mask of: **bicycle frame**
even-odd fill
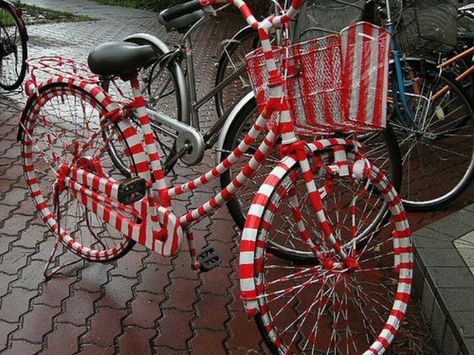
[[[119,203],[119,194],[120,184],[106,176],[70,166],[59,167],[58,184],[69,188],[77,199],[92,212],[105,222],[128,237],[165,256],[175,255],[185,235],[188,240],[194,270],[199,268],[193,243],[192,225],[222,206],[231,199],[237,190],[249,180],[271,152],[278,138],[282,137],[282,145],[280,149],[282,156],[293,156],[298,162],[305,178],[305,183],[322,230],[322,236],[328,246],[333,248],[344,261],[347,257],[333,235],[331,227],[324,215],[320,193],[313,180],[309,159],[310,151],[346,146],[357,149],[358,143],[345,139],[329,139],[318,141],[308,149],[305,142],[298,140],[283,94],[283,79],[275,64],[268,33],[273,26],[286,25],[296,13],[300,5],[300,1],[294,0],[288,12],[276,17],[269,17],[261,23],[257,22],[246,5],[242,0],[234,0],[233,3],[240,7],[248,22],[254,28],[258,28],[270,75],[270,84],[271,96],[259,117],[245,138],[231,154],[221,163],[200,177],[176,187],[168,187],[159,157],[157,145],[138,80],[136,75],[130,80],[134,99],[126,106],[124,111],[113,102],[107,93],[93,84],[81,85],[86,90],[95,93],[107,108],[106,119],[101,128],[91,136],[91,141],[99,136],[101,132],[114,122],[123,133],[134,161],[130,168],[147,184],[146,198],[128,205]],[[274,113],[279,114],[279,119],[266,134],[258,149],[243,169],[226,188],[197,208],[181,216],[176,216],[172,211],[171,201],[173,197],[196,189],[214,180],[240,159],[264,129],[266,122]],[[137,133],[127,116],[123,117],[122,112],[128,112],[133,108],[139,120],[143,135]],[[346,158],[344,149],[335,149],[335,164],[341,163],[340,174],[349,174],[344,164]],[[304,240],[318,257],[318,249],[311,240]],[[91,251],[85,248],[80,252],[87,253]],[[89,143],[85,143],[81,149],[86,149]],[[107,254],[98,257],[107,258]]]

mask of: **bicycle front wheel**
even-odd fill
[[[330,152],[315,155],[315,160],[320,162],[320,167],[314,170],[313,175],[322,196],[323,210],[317,211],[313,208],[298,164],[291,158],[284,159],[272,172],[257,194],[250,209],[242,238],[240,266],[241,286],[247,310],[254,315],[259,329],[270,350],[276,354],[298,353],[325,354],[340,354],[381,353],[389,346],[403,319],[409,298],[412,275],[413,259],[409,228],[403,208],[393,187],[375,166],[356,178],[336,175],[325,178],[326,168],[333,163]],[[268,247],[271,240],[282,240],[292,236],[309,250],[309,245],[302,239],[303,231],[323,254],[318,257],[314,256],[311,263],[292,262],[275,256]],[[323,215],[332,228],[334,237],[345,254],[351,258],[351,263],[346,260],[330,246],[323,235],[320,223],[316,218],[317,213]],[[380,209],[384,208],[385,204],[390,204],[391,219],[378,218]],[[353,156],[349,162],[349,167],[359,163]]]
[[[88,92],[77,86],[65,83],[56,83],[42,87],[37,94],[30,97],[22,114],[22,134],[21,145],[24,174],[32,197],[41,217],[52,233],[68,249],[80,257],[92,261],[104,262],[116,259],[126,254],[136,243],[124,235],[98,217],[93,210],[80,202],[71,189],[58,183],[58,178],[65,167],[76,167],[118,180],[124,179],[107,154],[108,142],[113,140],[114,144],[127,144],[125,138],[117,125],[111,125],[108,131],[108,139],[104,140],[99,136],[91,140],[98,132],[106,110],[103,104]],[[135,165],[131,158],[127,158],[131,168]],[[134,216],[126,216],[133,220]]]
[[[19,15],[13,12],[14,11],[8,4],[2,3],[0,6],[0,87],[7,90],[13,90],[18,88],[23,81],[26,71],[27,47],[27,33],[24,24]]]

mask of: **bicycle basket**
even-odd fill
[[[338,131],[343,132],[376,130],[386,128],[386,107],[388,87],[388,62],[390,50],[390,34],[384,29],[368,23],[362,22],[352,25],[343,30],[340,35],[332,35],[282,48],[273,48],[278,67],[286,69],[288,74],[284,86],[292,118],[297,134],[301,136],[309,136]],[[263,52],[260,48],[246,56],[247,68],[259,109],[262,110],[269,96],[267,83],[268,79]],[[270,120],[271,125],[276,119],[275,113]]]
[[[295,43],[300,42],[333,34],[338,34],[344,28],[362,19],[365,6],[366,0],[308,0],[303,3],[303,6],[297,18],[293,27],[293,34],[292,38]]]
[[[403,6],[401,20],[398,25],[398,30],[397,37],[400,48],[405,55],[419,55],[425,57],[436,57],[438,52],[445,54],[450,52],[456,47],[457,41],[457,8],[447,0],[407,0]]]

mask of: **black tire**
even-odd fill
[[[398,191],[401,183],[401,158],[396,137],[390,126],[384,131],[378,132],[365,135],[360,141],[369,145],[373,142],[378,142],[376,147],[368,150],[367,158],[377,166],[386,172],[388,177]],[[263,182],[267,174],[280,159],[278,153],[276,152],[270,156],[268,161],[260,168],[255,176],[243,187],[237,192],[237,196],[245,201],[240,203],[237,198],[233,198],[227,203],[227,207],[234,221],[239,228],[243,229],[246,214],[255,193]],[[256,106],[256,102],[253,98],[243,107],[234,120],[229,129],[223,143],[221,157],[222,162],[238,144],[258,116],[258,111]],[[233,176],[232,167],[220,176],[221,187],[224,188],[232,181]],[[382,160],[379,153],[381,149],[385,149],[384,155],[387,159]],[[262,133],[254,146],[256,148],[263,137]],[[239,172],[241,170],[237,164],[234,168],[235,172]],[[251,157],[252,151],[246,153]],[[387,166],[389,161],[390,167]],[[243,210],[242,206],[246,206]]]
[[[248,26],[236,34],[225,46],[219,59],[215,79],[215,86],[217,86],[227,78],[231,74],[234,72],[233,67],[245,62],[243,56],[259,46],[259,39],[257,31]],[[237,103],[236,99],[242,96],[242,94],[250,89],[250,84],[248,81],[246,71],[242,76],[233,81],[215,94],[215,104],[218,117],[221,117],[226,111]]]
[[[1,54],[0,66],[0,87],[6,90],[15,90],[21,85],[25,77],[26,72],[27,46],[27,32],[23,21],[15,11],[9,4],[2,3],[0,6],[0,22],[0,49]],[[14,73],[10,73],[8,69],[4,72],[4,68],[8,60],[14,60]],[[10,78],[3,76],[5,75],[9,76],[9,72],[11,76]]]
[[[21,132],[21,147],[25,178],[38,211],[54,236],[58,236],[64,247],[80,257],[95,262],[108,262],[124,256],[135,245],[134,241],[115,229],[111,228],[74,197],[73,193],[67,188],[60,190],[57,199],[53,198],[59,169],[65,165],[80,164],[81,168],[96,172],[99,166],[102,173],[118,181],[124,178],[112,163],[107,154],[102,154],[105,143],[102,139],[89,140],[90,135],[95,133],[106,109],[94,96],[77,86],[66,83],[53,83],[39,89],[39,97],[35,94],[29,98],[22,114],[21,121],[27,131]],[[118,125],[114,125],[113,133],[117,135],[115,140],[128,144]],[[78,158],[75,154],[77,145],[88,141],[88,146]],[[129,161],[131,165],[135,163],[131,157]],[[76,110],[78,105],[82,105],[82,109]],[[64,233],[57,233],[59,227]]]
[[[139,74],[139,78],[145,99],[150,108],[162,110],[171,117],[176,117],[178,120],[183,121],[182,112],[182,104],[181,95],[178,83],[178,76],[175,62],[171,61],[158,76],[156,76],[160,68],[160,59],[165,53],[158,47],[144,39],[136,39],[130,39],[131,42],[143,45],[147,44],[152,46],[158,56],[158,60],[141,70]],[[168,135],[151,119],[151,123],[155,134],[156,139],[160,146],[160,157],[162,162],[165,162],[167,157],[172,156],[176,153],[175,148],[174,139]],[[112,142],[109,146],[108,152],[112,160],[118,169],[126,176],[130,176],[129,170],[122,160],[123,152],[118,151]],[[164,80],[167,84],[166,88],[172,86],[159,97],[152,97],[155,89],[160,80]],[[109,80],[104,80],[101,85],[107,91],[112,90]],[[139,125],[138,120],[132,117],[131,119],[139,130]],[[165,171],[169,172],[172,168],[167,166]],[[122,90],[129,90],[128,87],[121,87]],[[150,79],[154,79],[154,82]]]
[[[410,62],[409,67],[413,69],[421,90],[417,97],[409,97],[409,103],[411,111],[416,113],[415,118],[419,128],[416,132],[403,110],[393,112],[391,120],[400,146],[403,168],[403,175],[400,195],[407,209],[413,211],[424,211],[438,209],[459,197],[468,187],[474,178],[474,110],[469,95],[465,93],[462,87],[449,72],[445,72],[440,76],[435,69],[417,73],[419,63]],[[433,103],[431,97],[446,85],[450,90],[442,95]]]

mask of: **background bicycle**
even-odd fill
[[[10,1],[2,0],[0,3],[0,87],[7,90],[13,90],[18,88],[22,83],[26,73],[27,45],[28,36],[25,24],[22,18],[22,10],[15,7]]]

